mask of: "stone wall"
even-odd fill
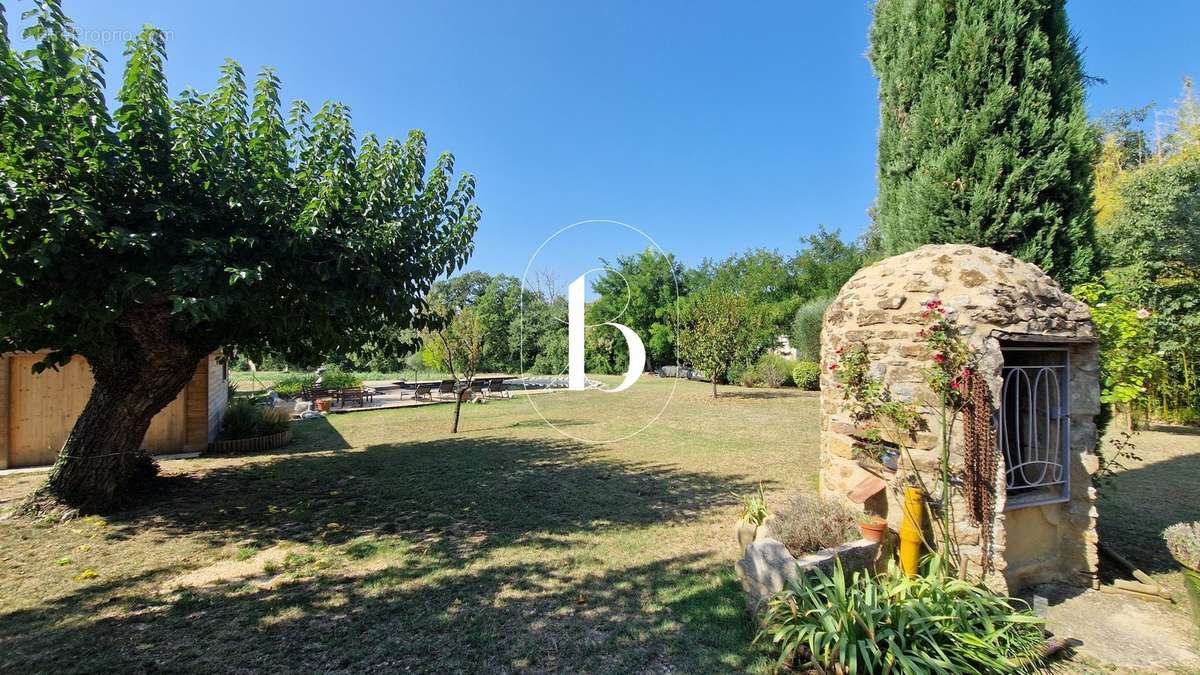
[[[1089,477],[1096,469],[1094,416],[1099,412],[1096,335],[1087,306],[1071,297],[1037,267],[989,249],[962,245],[929,245],[861,269],[844,287],[826,312],[822,340],[822,423],[821,488],[826,497],[842,498],[868,474],[853,457],[855,424],[843,410],[843,393],[828,367],[838,349],[864,345],[872,359],[871,374],[881,379],[893,397],[918,405],[926,427],[905,441],[917,469],[930,481],[937,475],[941,431],[937,414],[938,398],[925,382],[928,355],[919,331],[930,323],[921,303],[938,298],[963,330],[963,337],[978,356],[977,371],[990,388],[994,407],[999,408],[1003,359],[1001,346],[1015,344],[1068,346],[1070,355],[1070,501],[1006,511],[1003,460],[998,461],[996,517],[993,527],[993,572],[984,580],[997,590],[1014,591],[1029,584],[1053,580],[1093,583],[1097,565],[1094,496]],[[965,570],[974,578],[983,578],[980,528],[967,522],[965,505],[959,497],[953,502],[954,528]],[[901,515],[898,489],[888,489],[867,502],[866,508],[886,516],[892,528],[898,528]],[[951,443],[952,469],[962,469],[961,424],[957,425]],[[903,479],[903,466],[892,483]]]

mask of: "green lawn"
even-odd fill
[[[646,378],[626,394],[581,393],[536,395],[540,415],[521,397],[464,407],[463,433],[449,437],[450,405],[348,414],[296,424],[296,441],[279,454],[164,462],[165,480],[133,511],[53,525],[0,519],[0,671],[328,671],[369,669],[426,672],[721,672],[770,669],[767,656],[756,648],[732,565],[736,552],[732,528],[739,498],[762,481],[769,492],[814,488],[818,458],[818,398],[792,390],[723,388],[725,397],[713,401],[705,384],[681,382],[662,416],[641,433],[610,444],[581,443],[546,426],[544,418],[576,438],[603,439],[633,434],[660,410],[673,384]],[[1137,440],[1144,460],[1121,474],[1101,505],[1103,537],[1144,568],[1178,589],[1178,577],[1157,533],[1171,521],[1198,517],[1194,486],[1200,479],[1200,436],[1141,434]],[[0,510],[12,505],[41,480],[41,473],[0,476]]]
[[[520,397],[464,407],[463,433],[448,437],[450,405],[341,415],[296,425],[297,439],[285,454],[165,462],[166,481],[135,511],[53,525],[0,521],[0,670],[358,670],[367,668],[443,672],[507,671],[716,672],[761,667],[766,658],[749,644],[753,635],[731,567],[736,551],[732,530],[738,497],[762,481],[769,490],[814,487],[817,462],[817,399],[797,392],[731,389],[715,403],[702,383],[681,383],[665,413],[648,429],[621,442],[599,445],[575,441],[545,426],[542,416],[579,438],[617,437],[639,429],[665,402],[671,383],[646,379],[623,396],[598,393],[540,395],[541,417]],[[0,477],[0,497],[12,501],[34,486],[39,475]]]

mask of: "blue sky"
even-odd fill
[[[401,136],[414,127],[426,130],[432,151],[452,150],[460,168],[475,173],[484,216],[470,268],[519,274],[541,241],[563,226],[586,219],[614,219],[640,227],[688,265],[758,245],[790,251],[821,223],[855,236],[868,225],[866,211],[875,196],[876,84],[865,56],[870,15],[867,1],[742,3],[728,2],[256,2],[220,0],[190,2],[65,0],[84,40],[101,48],[110,59],[110,92],[115,92],[123,64],[121,36],[149,22],[168,32],[168,75],[173,93],[187,86],[210,90],[222,59],[232,56],[252,73],[265,63],[278,69],[287,99],[342,100],[352,107],[358,130]],[[1091,113],[1148,103],[1172,104],[1184,75],[1200,75],[1195,27],[1200,21],[1200,3],[1184,1],[1071,0],[1067,10],[1085,53],[1086,72],[1108,81],[1088,91]],[[612,229],[583,227],[551,257],[541,255],[534,268],[553,266],[563,282],[605,258],[642,247],[640,237],[611,238]],[[10,24],[29,2],[8,0]]]

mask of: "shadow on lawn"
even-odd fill
[[[1108,489],[1101,491],[1099,527],[1101,540],[1110,545],[1147,573],[1173,572],[1179,569],[1179,565],[1170,554],[1162,538],[1162,531],[1171,524],[1200,520],[1200,503],[1197,499],[1197,485],[1200,481],[1200,454],[1188,454],[1119,472]]]
[[[544,562],[512,563],[440,573],[444,562],[437,554],[411,558],[363,576],[329,574],[280,582],[264,587],[229,584],[160,597],[128,593],[106,603],[97,589],[84,589],[40,608],[0,615],[0,668],[57,671],[200,671],[205,672],[286,671],[549,672],[729,672],[758,657],[750,645],[753,630],[742,609],[742,598],[730,571],[697,554],[581,577]]]
[[[627,566],[574,554],[567,535],[624,531],[667,523],[690,523],[712,509],[729,506],[754,487],[750,480],[601,456],[592,447],[564,439],[475,436],[345,450],[335,429],[314,425],[292,453],[170,478],[139,507],[109,517],[109,538],[122,539],[137,533],[266,548],[283,541],[308,545],[300,550],[353,555],[363,535],[403,542],[403,554],[374,567],[320,569],[261,586],[243,580],[169,594],[158,591],[164,582],[212,560],[176,561],[136,576],[90,582],[32,608],[0,613],[0,671],[257,671],[412,670],[424,672],[533,671],[729,671],[754,657],[740,591],[727,562],[709,554],[663,555],[659,561]]]
[[[599,458],[592,447],[565,439],[520,439],[473,435],[418,443],[377,445],[348,452],[287,455],[170,478],[141,507],[110,517],[116,538],[147,528],[171,535],[210,537],[216,543],[239,541],[265,548],[280,540],[339,544],[364,534],[402,535],[409,539],[428,537],[458,541],[466,549],[539,541],[548,546],[558,545],[559,535],[617,527],[688,521],[704,511],[729,505],[755,488],[750,480],[684,470],[659,464]]]

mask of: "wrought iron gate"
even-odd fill
[[[1068,456],[1070,435],[1069,400],[1069,352],[1064,348],[1006,348],[1001,403],[997,423],[998,443],[1005,459],[1008,509],[1065,501],[1070,497]]]

